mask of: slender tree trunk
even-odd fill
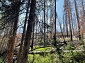
[[[62,27],[60,21],[59,23],[60,26],[62,37],[63,35],[64,43],[65,44],[67,45],[67,44],[65,40]]]
[[[66,28],[65,23],[65,15],[63,13],[63,30],[62,30],[64,34],[65,32],[65,26]]]
[[[67,38],[68,36],[68,25],[67,18],[67,14],[66,12],[65,19],[66,28]]]
[[[75,11],[76,13],[76,17],[78,25],[78,28],[79,40],[81,40],[80,28],[79,19],[78,8],[77,10],[76,0],[74,0]]]
[[[45,37],[46,36],[45,33],[46,29],[45,31],[45,1],[47,0],[44,0],[44,48],[46,46]]]
[[[9,40],[8,59],[7,59],[7,63],[12,63],[13,62],[13,54],[14,54],[14,43],[15,43],[16,32],[17,32],[18,16],[19,14],[20,5],[18,5],[20,3],[20,1],[16,1],[16,3],[17,5],[14,6],[12,10],[14,10],[14,13],[13,16],[17,16],[17,17],[15,17],[15,19],[14,20],[11,20],[15,22],[13,23],[13,33],[12,36],[10,37],[10,40]],[[17,5],[18,5],[18,6]],[[17,13],[16,13],[17,12]]]
[[[71,41],[73,41],[72,34],[71,22],[71,12],[70,1],[68,0],[68,18],[70,31],[70,37]]]
[[[67,15],[67,5],[68,7],[67,1],[69,0],[64,0],[64,9],[65,17],[64,15],[65,19],[64,17],[65,21],[66,28],[67,38],[68,36],[68,26]]]
[[[21,63],[22,53],[23,42],[25,34],[26,29],[26,25],[28,16],[28,11],[30,3],[30,0],[29,0],[27,6],[26,15],[24,25],[22,37],[20,47],[18,55],[17,63]]]
[[[56,11],[56,0],[55,1],[55,27],[54,38],[54,45],[56,48],[56,19],[57,18],[56,14],[57,16]]]
[[[83,15],[82,16],[82,21],[84,24],[85,18],[85,13],[84,2],[85,1],[81,0],[82,6]],[[85,25],[83,25],[85,24],[81,25],[83,29],[81,30],[82,32],[82,37],[80,38],[83,38],[83,36],[85,29],[84,30]]]
[[[36,4],[36,0],[31,0],[30,11],[28,23],[27,28],[25,39],[24,43],[23,52],[23,58],[21,63],[27,63],[29,50],[30,46],[31,35],[32,31],[32,24],[33,26],[32,22],[33,23],[35,19],[35,10]]]

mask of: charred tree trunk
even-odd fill
[[[21,63],[27,63],[28,55],[29,50],[30,46],[31,35],[32,31],[32,24],[33,26],[32,22],[33,23],[35,19],[35,10],[36,4],[36,0],[31,0],[30,11],[28,23],[27,28],[25,39],[23,49],[23,57]]]
[[[46,36],[45,33],[46,29],[45,31],[45,0],[44,1],[44,48],[46,46],[45,37]]]
[[[33,21],[32,30],[32,41],[31,46],[31,50],[33,50],[34,38],[34,25],[35,23]]]
[[[73,41],[72,35],[72,31],[71,22],[71,12],[70,1],[68,0],[68,18],[70,31],[70,40]]]
[[[21,63],[22,54],[23,42],[25,36],[26,26],[28,15],[28,11],[30,3],[30,0],[29,0],[27,6],[26,15],[24,24],[22,37],[20,47],[18,55],[17,63]]]
[[[57,16],[56,11],[56,0],[55,1],[55,27],[54,38],[54,45],[56,48],[56,16],[57,18],[56,14]]]

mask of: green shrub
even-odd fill
[[[73,43],[71,42],[64,48],[67,50],[74,50],[75,48]]]
[[[45,56],[41,56],[38,54],[34,54],[36,55],[29,54],[28,57],[28,63],[53,63],[55,60],[54,54],[49,54]]]
[[[77,62],[81,63],[85,62],[85,54],[83,53],[76,52],[78,53],[74,54],[72,58]]]
[[[2,60],[4,60],[1,56],[0,59],[0,63],[4,63],[4,61]]]
[[[85,63],[85,54],[81,52],[73,52],[72,51],[64,53],[64,58],[63,59],[64,63]]]

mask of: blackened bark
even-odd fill
[[[56,48],[56,19],[57,18],[56,14],[57,16],[56,11],[56,0],[55,1],[55,28],[54,39],[54,45]]]
[[[47,0],[44,0],[44,47],[46,47],[46,34],[45,31],[46,33],[45,24],[45,1]],[[45,57],[45,52],[44,55]]]
[[[70,31],[70,40],[73,41],[72,35],[72,31],[71,22],[71,12],[70,1],[68,0],[68,18]]]
[[[31,0],[30,11],[28,23],[27,28],[25,39],[24,43],[23,52],[23,59],[21,63],[27,63],[28,55],[29,50],[30,46],[30,43],[32,31],[32,24],[33,26],[32,22],[33,23],[35,19],[35,10],[36,4],[36,0]]]
[[[28,15],[28,11],[30,4],[30,0],[29,0],[27,6],[26,15],[24,24],[22,37],[20,47],[18,55],[17,63],[21,63],[22,58],[21,60],[22,57],[22,53],[21,55],[22,52],[23,42],[25,34],[26,28],[27,19]]]
[[[33,50],[34,38],[34,24],[36,23],[33,23],[32,30],[32,39],[31,50]]]

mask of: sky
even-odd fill
[[[63,6],[64,2],[63,4],[64,0],[58,0],[57,3],[57,13],[59,18],[62,18],[63,12]]]
[[[61,32],[60,31],[59,21],[60,22],[62,23],[63,19],[62,21],[63,14],[63,10],[64,0],[58,0],[57,2],[57,6],[56,10],[57,8],[57,12],[59,23],[58,20],[56,24],[57,28],[57,31]]]
[[[57,8],[56,9],[59,21],[60,22],[62,22],[63,10],[63,4],[64,0],[57,0],[57,7],[56,5]],[[57,27],[57,31],[61,32],[59,31],[61,31],[60,28],[58,21],[57,21],[56,25]],[[20,28],[19,27],[18,32],[21,32],[22,29]],[[22,20],[22,19],[21,18],[21,20]]]

